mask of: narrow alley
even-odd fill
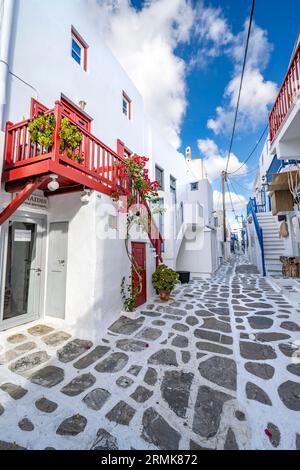
[[[297,357],[297,347],[300,343],[300,309],[292,305],[269,284],[243,256],[226,262],[212,279],[194,278],[191,282],[176,289],[168,303],[163,303],[157,299],[141,308],[136,319],[121,317],[110,328],[99,344],[73,336],[66,328],[60,329],[58,324],[35,323],[2,333],[0,338],[0,449],[164,449],[300,449],[300,423],[296,413],[300,411],[300,361]]]

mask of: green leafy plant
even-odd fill
[[[60,137],[60,151],[62,152],[67,151],[68,158],[72,158],[74,153],[79,147],[82,141],[82,134],[75,125],[73,125],[65,116],[61,120],[61,125],[59,133]],[[81,157],[79,153],[78,153],[73,156],[77,161],[81,161]]]
[[[171,292],[179,281],[179,276],[176,271],[175,271],[164,264],[160,264],[152,275],[152,281],[154,289],[161,291]]]
[[[28,124],[28,128],[30,135],[31,142],[34,144],[38,144],[42,147],[49,151],[51,150],[53,143],[53,135],[55,127],[55,118],[53,114],[44,115],[42,113]]]
[[[126,284],[126,278],[124,277],[122,278],[121,287],[121,293],[123,301],[123,303],[125,311],[129,312],[133,312],[135,309],[136,300],[139,294],[140,288],[138,287],[133,287],[132,280],[132,276],[129,276],[129,283]]]

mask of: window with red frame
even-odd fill
[[[74,60],[82,67],[84,71],[87,71],[87,56],[88,46],[87,44],[75,29],[76,28],[72,27],[71,32],[71,55]]]
[[[123,91],[122,98],[122,110],[124,115],[130,120],[131,120],[131,111],[132,113],[131,106],[131,101],[127,94],[124,92]]]

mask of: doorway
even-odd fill
[[[1,237],[2,239],[2,268],[1,277],[2,283],[1,296],[0,329],[5,329],[38,319],[41,314],[43,278],[44,280],[43,246],[45,230],[45,218],[39,218],[35,216],[14,215],[2,229]]]
[[[137,307],[145,303],[147,299],[146,276],[146,244],[142,242],[132,242],[132,255],[140,271],[142,286],[141,291],[139,295],[136,300],[136,307]],[[138,283],[139,284],[137,275],[133,269],[132,272],[132,277],[133,287],[138,287]]]
[[[54,222],[49,224],[49,241],[48,260],[47,283],[46,308],[46,315],[57,318],[65,319],[66,288],[67,270],[68,231],[68,222]]]

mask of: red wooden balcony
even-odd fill
[[[269,116],[269,124],[270,136],[271,142],[273,142],[280,128],[288,114],[292,106],[299,94],[300,90],[300,44],[299,44],[295,53],[276,100],[272,110]]]
[[[61,102],[57,101],[53,109],[47,110],[44,114],[53,114],[55,118],[55,127],[52,146],[50,150],[31,142],[29,130],[29,124],[34,118],[28,119],[17,124],[8,122],[6,128],[6,135],[2,181],[5,185],[5,191],[18,194],[0,215],[0,225],[7,220],[20,205],[38,188],[47,196],[82,190],[88,188],[109,195],[115,187],[125,190],[129,182],[125,182],[119,178],[117,164],[124,160],[124,146],[120,145],[117,154],[76,121],[72,119]],[[78,129],[83,137],[79,147],[74,151],[61,151],[60,144],[60,135],[61,121],[64,116]],[[148,214],[148,236],[156,252],[158,261],[162,261],[161,250],[163,240],[153,219],[149,206],[143,203]],[[57,180],[60,188],[53,192],[49,191],[48,186],[52,174],[57,175]],[[137,203],[142,202],[137,194]]]

